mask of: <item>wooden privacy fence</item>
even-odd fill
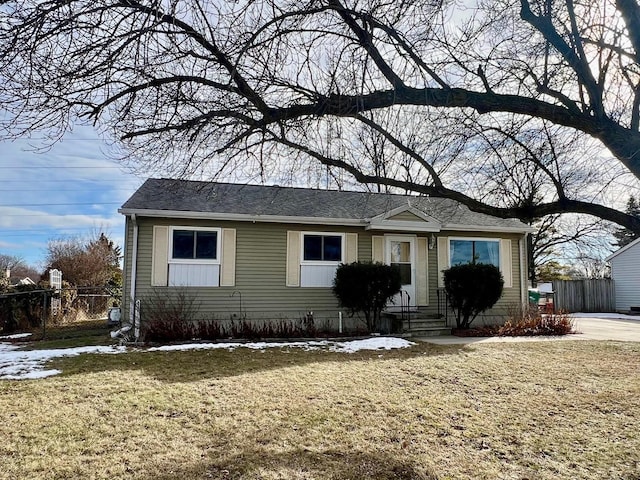
[[[584,280],[559,280],[553,281],[554,301],[556,311],[579,312],[611,312],[615,311],[615,300],[614,283],[612,279],[586,279]]]

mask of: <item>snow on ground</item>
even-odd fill
[[[37,379],[59,374],[60,370],[52,369],[45,369],[45,363],[54,358],[79,355],[84,353],[115,354],[123,353],[127,351],[126,347],[106,346],[91,346],[61,349],[20,351],[20,346],[0,341],[0,379]],[[339,341],[317,341],[283,342],[223,343],[199,343],[161,346],[135,351],[177,351],[203,349],[227,349],[246,348],[262,350],[269,348],[301,348],[305,350],[326,350],[335,352],[352,353],[362,350],[387,350],[408,347],[415,344],[406,340],[393,337],[377,337],[363,340]],[[14,336],[0,338],[22,338]]]
[[[42,350],[22,350],[17,345],[0,342],[0,379],[29,379],[42,378],[62,373],[58,370],[54,369],[45,370],[45,362],[54,358],[69,356],[74,356],[85,353],[100,353],[109,354],[122,353],[126,351],[125,347],[99,346],[89,346],[74,348]]]
[[[31,333],[22,333],[20,334],[16,334],[10,335],[0,336],[0,340],[5,339],[17,339],[24,338],[28,337],[32,335]]]
[[[576,313],[572,313],[571,316],[575,318],[592,318],[609,319],[636,320],[640,320],[640,315],[629,315],[621,313],[583,313],[580,312]]]
[[[233,350],[237,348],[245,348],[261,350],[268,348],[300,348],[307,351],[314,350],[327,350],[332,352],[353,353],[362,350],[387,350],[399,348],[405,348],[415,344],[404,339],[392,337],[377,337],[369,339],[345,341],[327,341],[329,340],[315,341],[283,342],[215,343],[183,344],[154,347],[147,349],[147,351],[171,351],[201,349],[226,349]]]

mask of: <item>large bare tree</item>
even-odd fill
[[[640,232],[640,219],[614,208],[607,185],[618,191],[620,178],[637,189],[640,169],[640,7],[635,0],[483,0],[465,2],[445,0],[242,0],[231,2],[208,0],[4,0],[0,6],[0,101],[5,137],[44,128],[55,142],[78,117],[93,121],[124,147],[122,156],[135,167],[185,176],[196,174],[295,178],[294,173],[314,163],[326,166],[327,179],[342,170],[358,182],[454,198],[476,211],[531,220],[560,212],[586,213]],[[548,139],[572,139],[575,150],[560,157],[543,153],[551,147]],[[508,196],[529,175],[539,182],[534,195]],[[506,171],[512,180],[500,182]]]

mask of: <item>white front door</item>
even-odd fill
[[[402,284],[402,292],[404,292],[404,301],[406,305],[408,294],[408,303],[411,307],[416,305],[415,271],[415,237],[411,236],[386,236],[386,263],[398,267],[400,271]],[[389,309],[401,309],[401,294],[400,293],[393,298],[393,303],[389,305]]]

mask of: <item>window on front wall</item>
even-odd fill
[[[493,264],[500,269],[500,261],[499,240],[454,239],[450,239],[450,262],[451,266],[470,263],[478,263]]]
[[[342,235],[305,234],[303,237],[303,261],[315,261],[338,262],[342,262]]]
[[[218,230],[213,230],[172,229],[172,259],[179,260],[218,260]]]

